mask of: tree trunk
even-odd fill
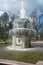
[[[29,48],[31,48],[31,36],[29,36],[29,41],[28,39],[29,43],[28,41],[29,45]]]

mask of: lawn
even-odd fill
[[[31,51],[16,51],[12,50],[14,51],[8,50],[4,50],[4,47],[9,46],[5,44],[4,45],[0,45],[0,59],[5,59],[10,60],[19,61],[31,63],[36,63],[38,61],[43,60],[43,50],[39,50]]]
[[[11,43],[12,41],[12,39],[6,39],[5,42]],[[4,42],[4,39],[0,39],[0,42]]]

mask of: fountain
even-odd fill
[[[33,38],[34,37],[35,37],[34,33],[35,35],[35,30],[33,29],[30,21],[29,20],[26,16],[25,10],[24,7],[24,2],[20,3],[22,4],[22,7],[20,11],[20,18],[14,20],[13,25],[13,29],[11,30],[12,32],[12,38],[13,42],[12,40],[12,46],[8,48],[13,49],[22,49],[29,48],[29,41],[31,34]]]

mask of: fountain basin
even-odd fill
[[[43,47],[38,47],[26,48],[15,48],[11,46],[6,47],[6,50],[10,50],[19,51],[31,51],[38,50],[42,50],[43,48]]]

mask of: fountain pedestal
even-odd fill
[[[14,36],[13,35],[13,40],[12,44],[13,42],[12,47],[15,48],[19,48],[20,49],[25,47],[24,44],[25,44],[25,40],[23,38],[19,38],[18,36],[18,38]]]

